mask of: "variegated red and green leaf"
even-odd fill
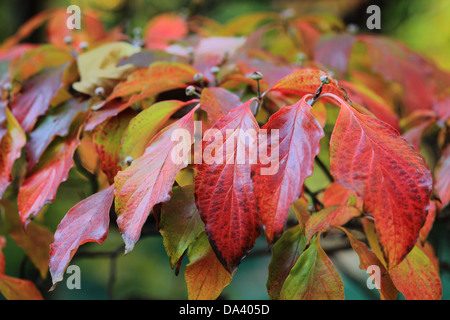
[[[204,230],[204,226],[195,204],[194,188],[191,184],[183,187],[176,187],[172,190],[171,199],[167,202],[162,204],[159,223],[159,230],[163,238],[163,243],[170,260],[172,269],[182,257],[186,250],[197,238]]]
[[[299,226],[295,226],[283,233],[280,239],[276,242],[272,248],[272,254],[271,261],[268,268],[268,279],[266,284],[269,297],[273,300],[280,300],[280,293],[287,277],[301,255],[306,246],[306,240],[303,228]]]
[[[179,171],[186,166],[190,158],[188,153],[178,157],[176,153],[191,148],[194,126],[193,115],[196,107],[186,115],[155,136],[150,142],[142,156],[132,162],[130,166],[117,174],[115,178],[115,208],[118,216],[117,221],[119,228],[125,243],[125,253],[130,252],[139,238],[143,226],[154,205],[169,200],[172,186]],[[189,138],[185,135],[177,136],[180,132],[190,134]]]
[[[389,273],[396,287],[404,296],[408,300],[440,300],[442,296],[442,286],[439,274],[430,258],[426,255],[422,249],[417,246],[415,246],[401,263],[395,267],[390,269]]]
[[[115,175],[122,168],[119,162],[119,152],[121,148],[123,135],[131,120],[137,113],[131,109],[126,109],[118,115],[107,120],[97,126],[92,133],[92,140],[101,162],[102,171],[106,174],[110,183],[113,183]]]
[[[176,100],[166,100],[154,104],[148,108],[142,111],[130,121],[128,126],[123,133],[119,154],[120,165],[124,168],[126,167],[125,159],[128,157],[135,159],[139,158],[144,152],[149,142],[167,123],[170,117],[178,110],[192,102],[184,102]]]
[[[189,246],[188,255],[190,262],[186,267],[185,272],[185,276],[188,292],[188,300],[213,300],[218,298],[224,287],[225,287],[231,282],[232,277],[228,271],[224,269],[223,265],[220,263],[212,249],[205,233],[202,232],[196,241]]]

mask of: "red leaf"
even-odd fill
[[[431,175],[422,158],[399,134],[395,129],[375,118],[357,112],[341,99],[333,95],[328,95],[334,97],[340,104],[341,109],[331,138],[330,149],[331,172],[339,183],[345,187],[356,191],[362,198],[364,202],[364,210],[373,215],[378,235],[390,267],[397,265],[414,246],[418,238],[420,229],[425,222],[432,185]]]
[[[348,63],[355,39],[354,35],[348,34],[334,34],[332,35],[326,35],[319,40],[314,50],[314,60],[321,63],[330,68],[337,73],[341,77],[346,75],[348,67]]]
[[[47,115],[42,119],[30,134],[30,138],[25,147],[28,164],[28,168],[31,169],[38,162],[40,157],[45,150],[56,136],[66,136],[69,132],[70,124],[76,116],[79,113],[87,111],[88,103],[87,102],[82,102],[72,99],[60,106],[51,109]]]
[[[18,199],[18,207],[22,222],[25,228],[30,220],[38,214],[45,204],[52,202],[55,198],[57,190],[60,184],[67,179],[69,171],[73,165],[73,157],[75,150],[80,142],[79,137],[79,132],[78,128],[73,128],[72,133],[66,138],[57,137],[42,156],[41,161],[35,166],[33,170],[25,179],[19,190]]]
[[[262,140],[267,146],[267,155],[271,154],[269,165],[259,163],[252,168],[255,172],[253,179],[254,183],[256,202],[268,242],[272,243],[277,240],[283,231],[284,227],[291,204],[300,197],[305,179],[312,174],[314,166],[314,159],[320,150],[319,140],[324,136],[323,129],[311,113],[311,107],[306,101],[306,96],[296,104],[280,108],[260,130],[267,130],[267,135],[260,134],[260,149],[266,146],[261,146]],[[272,133],[274,129],[279,130],[278,137]],[[268,169],[270,165],[274,169]]]
[[[233,109],[241,105],[241,102],[237,96],[231,92],[225,89],[218,87],[213,87],[209,88],[204,88],[202,91],[200,101],[200,108],[204,110],[208,113],[208,119],[214,123],[222,116],[227,114]]]
[[[361,85],[357,85],[348,81],[340,81],[340,86],[344,88],[347,92],[351,100],[363,106],[375,115],[379,119],[387,123],[397,130],[400,130],[399,119],[397,115],[394,111],[394,106],[389,104],[386,100],[367,88]]]
[[[111,186],[101,191],[94,194],[78,203],[68,211],[58,226],[54,236],[54,241],[50,247],[50,271],[54,285],[63,279],[64,272],[78,248],[83,244],[89,242],[96,242],[101,244],[107,237],[109,225],[109,214],[114,196],[114,188],[112,184]]]
[[[145,29],[145,47],[148,49],[159,49],[163,50],[168,46],[171,41],[178,40],[182,38],[187,34],[188,30],[187,24],[185,20],[180,16],[175,14],[160,14],[152,19],[147,25]]]
[[[435,177],[436,179],[435,184],[435,188],[439,195],[440,199],[442,203],[442,207],[444,207],[450,203],[450,146],[447,146],[444,150],[442,155],[437,165],[435,172]]]
[[[431,109],[433,102],[433,96],[436,85],[433,78],[430,78],[431,65],[424,60],[420,55],[410,50],[404,45],[394,40],[384,37],[369,35],[359,35],[357,41],[362,41],[367,48],[367,53],[372,64],[372,67],[375,72],[382,74],[387,81],[394,81],[400,84],[404,90],[402,97],[402,101],[408,111],[422,109]]]
[[[118,216],[117,222],[126,246],[125,249],[126,253],[130,252],[139,238],[142,227],[154,205],[169,200],[172,187],[179,170],[185,167],[189,159],[185,158],[178,162],[171,158],[174,150],[180,148],[179,143],[184,148],[190,147],[192,142],[183,140],[181,143],[177,141],[172,141],[172,136],[179,129],[186,130],[190,133],[189,141],[193,135],[194,125],[193,116],[195,108],[182,118],[155,136],[150,142],[142,156],[132,162],[130,166],[116,175],[115,180],[115,203]]]
[[[195,187],[196,203],[202,218],[205,223],[205,228],[212,247],[217,256],[226,269],[232,274],[243,258],[253,246],[260,232],[260,225],[256,206],[251,177],[251,163],[242,159],[249,159],[248,154],[256,150],[256,135],[259,128],[249,106],[257,100],[252,99],[219,119],[212,128],[214,135],[214,139],[204,137],[203,148],[204,161],[196,166]],[[214,147],[215,156],[221,158],[217,161],[210,161],[205,159],[205,148]],[[255,135],[254,142],[250,137],[250,142],[246,141],[244,134],[253,131]],[[234,133],[227,135],[226,130],[230,130]],[[239,151],[240,147],[245,147],[245,151]],[[226,148],[226,159],[224,152]]]
[[[5,273],[5,260],[2,249],[5,247],[6,243],[6,238],[2,236],[0,236],[0,275],[6,274]]]
[[[22,94],[16,97],[12,102],[12,112],[21,125],[25,132],[29,132],[33,129],[38,117],[46,113],[50,105],[51,101],[63,84],[62,79],[66,65],[62,65],[62,66],[45,70],[37,75],[27,80],[22,87]]]
[[[20,157],[22,148],[26,142],[26,138],[25,134],[16,120],[12,114],[8,109],[5,109],[6,113],[6,129],[7,131],[0,143],[1,152],[0,155],[0,198],[2,197],[6,189],[11,182],[12,178],[11,173],[15,160]]]

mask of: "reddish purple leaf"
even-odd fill
[[[112,204],[114,196],[114,185],[111,186],[81,201],[69,210],[58,226],[54,236],[54,240],[50,247],[50,272],[52,277],[53,285],[63,280],[64,272],[77,250],[83,244],[89,242],[96,242],[101,244],[107,238],[110,218],[109,217],[110,208]]]

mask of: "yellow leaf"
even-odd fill
[[[140,49],[130,44],[123,42],[113,42],[98,47],[81,54],[78,59],[78,67],[81,80],[73,84],[73,88],[78,91],[90,95],[94,95],[96,87],[102,87],[105,93],[109,94],[113,88],[119,81],[127,78],[130,73],[137,69],[135,65],[128,64],[117,67],[118,62],[122,59],[140,51]]]

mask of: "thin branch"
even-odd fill
[[[315,162],[321,169],[327,177],[330,182],[334,182],[334,178],[331,174],[329,170],[325,164],[322,161],[319,157],[315,157]]]

